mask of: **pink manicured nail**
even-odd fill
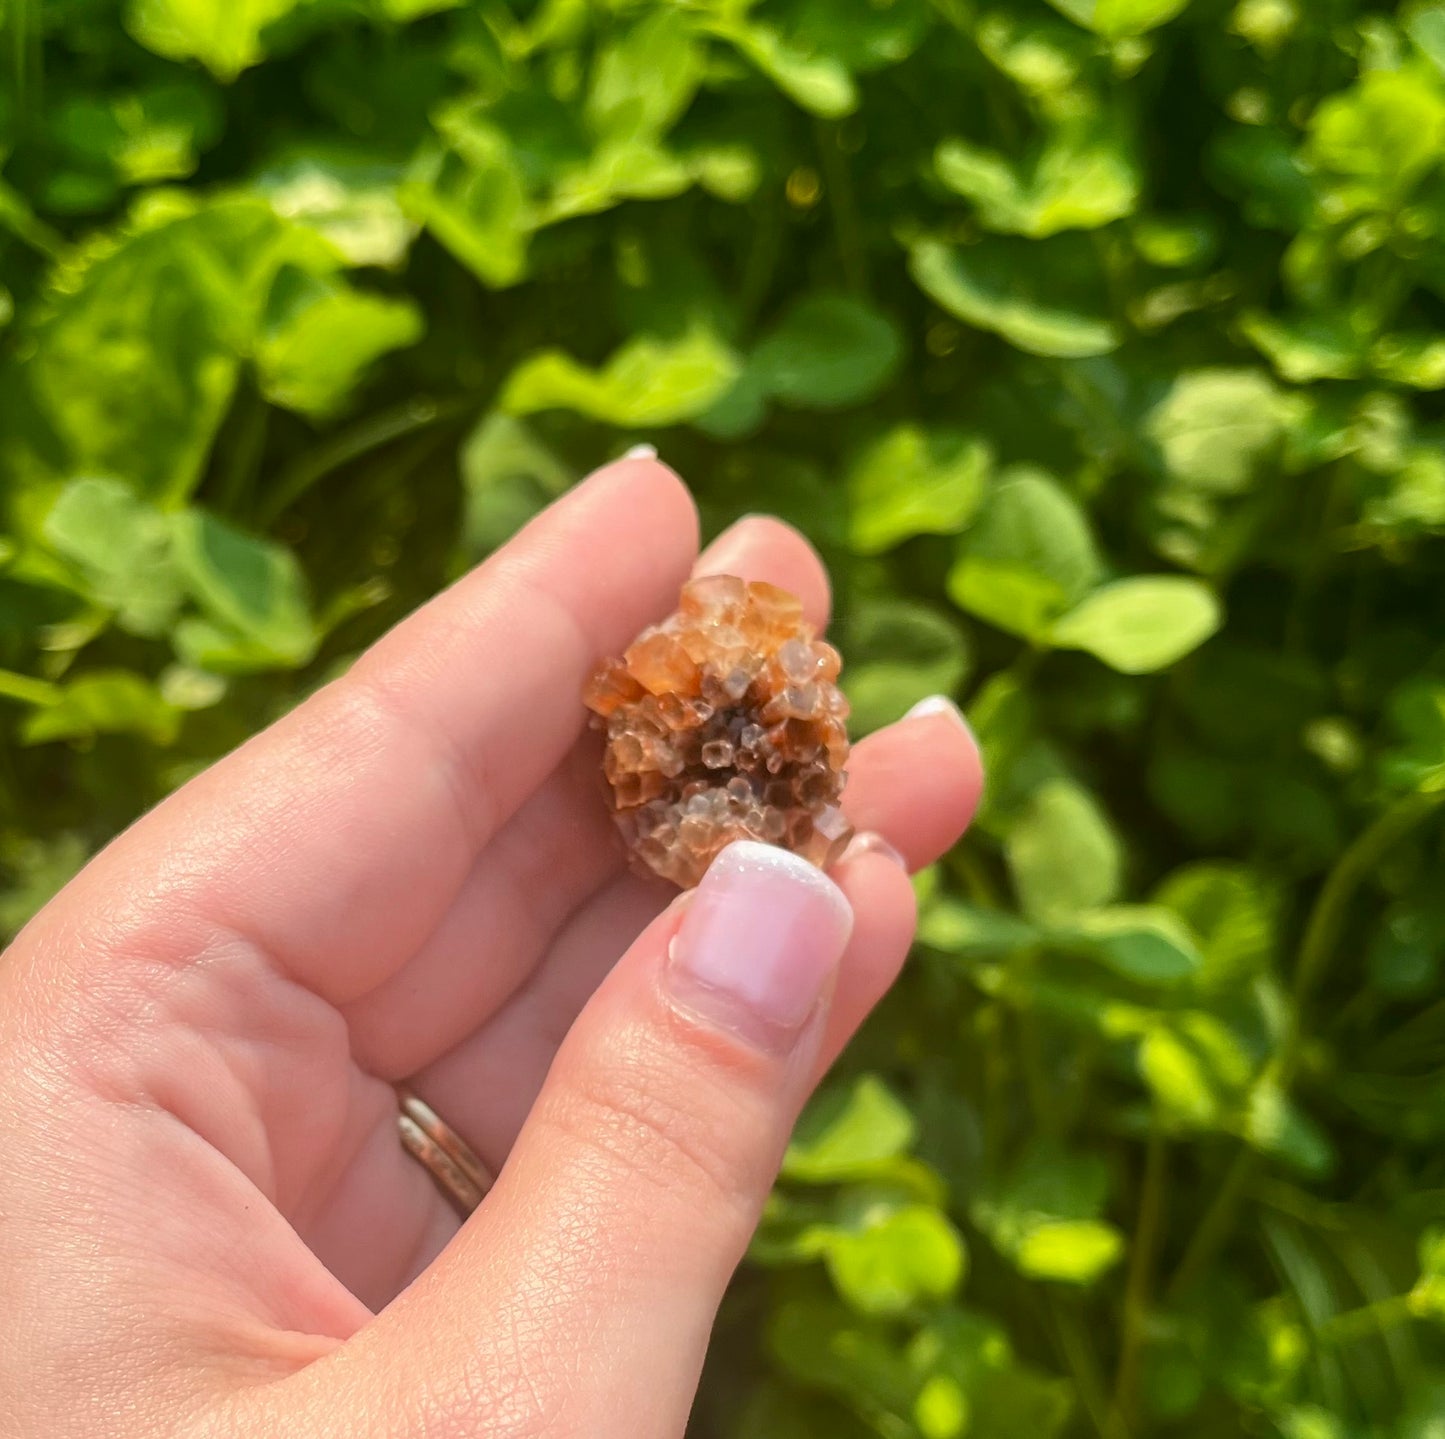
[[[840,858],[840,864],[867,855],[878,855],[889,860],[903,870],[908,871],[908,863],[902,853],[879,833],[871,831],[859,831],[849,842]]]
[[[781,1053],[788,1051],[829,985],[851,933],[853,918],[848,902],[834,883],[806,861],[780,848],[741,840],[726,848],[711,865],[693,896],[671,948],[665,979],[677,1004],[706,1021],[735,1032],[760,1047]]]
[[[948,696],[940,694],[928,697],[920,701],[907,711],[903,718],[910,719],[935,715],[944,715],[955,721],[972,737],[973,732],[958,705]]]

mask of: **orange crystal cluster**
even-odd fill
[[[816,639],[797,598],[770,584],[717,575],[686,584],[676,614],[643,632],[621,658],[604,662],[586,687],[584,699],[607,738],[604,772],[616,821],[639,871],[653,873],[686,888],[696,885],[717,853],[735,839],[752,839],[783,846],[824,868],[841,852],[852,832],[838,804],[846,777],[848,705],[835,683],[842,663],[836,649]]]

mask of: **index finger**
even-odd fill
[[[631,459],[599,471],[544,512],[503,549],[381,639],[349,672],[157,807],[83,872],[67,897],[106,917],[107,940],[170,962],[200,953],[219,929],[260,946],[293,977],[335,1004],[353,1000],[382,981],[434,929],[488,838],[573,746],[584,720],[579,691],[599,656],[617,651],[672,607],[697,552],[697,516],[688,492],[671,471],[653,459]]]

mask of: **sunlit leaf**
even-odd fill
[[[955,248],[933,241],[921,241],[912,248],[909,269],[919,286],[943,308],[974,326],[997,333],[1017,347],[1030,353],[1058,357],[1077,357],[1105,354],[1117,348],[1121,338],[1113,321],[1099,307],[1098,283],[1080,274],[1081,257],[1073,250],[1066,255],[1067,266],[1055,269],[1043,255],[1025,260],[1016,246],[1003,241],[984,241],[971,247]]]
[[[952,1293],[962,1279],[966,1252],[958,1233],[939,1210],[918,1204],[896,1207],[882,1202],[866,1203],[855,1225],[839,1228],[831,1237],[824,1252],[826,1267],[842,1298],[862,1313],[884,1315],[902,1313],[920,1300],[938,1300]]]
[[[341,407],[373,361],[392,350],[414,344],[422,334],[422,317],[414,303],[363,292],[341,282],[283,272],[272,299],[257,349],[256,358],[261,391],[276,404],[313,416],[325,416]]]
[[[723,395],[740,372],[740,363],[730,349],[712,335],[699,330],[673,342],[642,337],[628,343],[599,370],[589,370],[561,351],[541,351],[522,363],[505,382],[500,401],[503,410],[520,415],[553,408],[566,408],[622,427],[637,428],[675,424],[702,414]]]
[[[67,682],[54,702],[36,709],[20,725],[21,738],[29,745],[59,740],[82,740],[105,734],[134,734],[162,746],[173,743],[179,727],[180,712],[164,700],[150,683],[138,674],[120,670],[89,673]]]
[[[856,731],[864,734],[897,720],[916,703],[935,694],[953,692],[969,669],[969,651],[957,627],[942,613],[928,606],[897,600],[884,600],[858,606],[849,616],[847,631],[848,664],[842,682],[852,707],[851,724]]]
[[[1105,37],[1113,38],[1144,33],[1166,23],[1182,12],[1190,0],[1048,0],[1051,5],[1071,19]]]
[[[848,477],[847,492],[851,508],[850,537],[854,549],[861,554],[878,554],[918,534],[954,534],[963,529],[980,504],[992,457],[987,445],[974,437],[945,432],[930,432],[909,423],[888,431],[860,455]]]
[[[178,571],[209,623],[202,627],[194,625],[177,633],[184,657],[204,668],[248,668],[300,665],[310,658],[318,641],[307,603],[305,580],[293,553],[283,547],[246,534],[201,511],[189,509],[173,517],[174,555]]]
[[[1091,1284],[1118,1260],[1124,1250],[1120,1232],[1100,1218],[1108,1191],[1108,1175],[1103,1161],[1096,1155],[1074,1153],[1042,1140],[1025,1152],[1005,1175],[973,1205],[972,1216],[996,1247],[1024,1273],[1035,1278],[1078,1284]]]
[[[783,1164],[784,1177],[798,1182],[829,1183],[870,1175],[879,1163],[903,1153],[912,1143],[916,1129],[912,1115],[878,1078],[865,1075],[846,1087],[834,1088],[812,1103],[798,1126]]]
[[[584,113],[595,134],[613,137],[662,134],[682,113],[689,104],[703,74],[703,54],[685,11],[659,8],[606,45],[596,59]]]
[[[1282,395],[1266,375],[1257,370],[1206,369],[1182,374],[1148,419],[1149,430],[1172,474],[1202,488],[1230,493],[1246,488],[1282,439],[1287,412]]]
[[[1150,673],[1170,666],[1208,639],[1220,626],[1223,616],[1213,592],[1203,582],[1182,576],[1139,576],[1102,586],[1054,623],[1048,635],[1052,643],[1061,647],[1085,650],[1125,674]]]
[[[157,510],[140,501],[120,482],[93,478],[76,480],[65,488],[46,517],[43,531],[47,544],[77,567],[91,596],[102,605],[115,611],[119,624],[135,633],[149,635],[161,632],[174,615],[182,599],[181,584],[170,558],[170,532],[166,518]]]
[[[975,202],[982,222],[987,228],[1039,238],[1070,229],[1093,229],[1131,214],[1138,201],[1140,177],[1123,135],[1087,122],[1062,127],[1022,164],[1014,163],[998,152],[954,139],[943,141],[935,154],[935,165],[942,183]]]
[[[127,26],[143,45],[171,59],[200,59],[220,80],[229,81],[264,57],[263,37],[266,28],[303,4],[306,0],[132,0]]]
[[[903,355],[898,329],[881,314],[859,301],[840,295],[814,294],[795,304],[758,345],[749,366],[762,388],[786,404],[809,408],[829,409],[855,405],[875,394],[890,378]]]
[[[1045,637],[1054,621],[1091,590],[1100,575],[1100,564],[1087,520],[1075,500],[1047,475],[1032,471],[1013,471],[991,491],[962,546],[958,560],[948,577],[949,594],[962,608],[1010,632],[1038,640]]]
[[[1026,915],[1045,924],[1065,923],[1080,913],[1109,903],[1118,896],[1122,879],[1122,856],[1117,835],[1090,793],[1071,781],[1059,779],[1043,784],[1011,828],[1007,838],[1007,858],[1020,904]]]

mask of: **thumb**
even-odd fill
[[[317,1410],[350,1435],[456,1439],[481,1433],[675,1439],[683,1433],[717,1304],[757,1222],[794,1121],[818,1071],[830,997],[855,926],[853,897],[859,912],[855,944],[906,951],[912,927],[912,894],[902,868],[882,854],[866,853],[841,867],[843,889],[796,855],[742,841],[722,852],[695,892],[678,900],[633,944],[572,1027],[496,1187],[447,1250],[415,1284],[347,1345],[295,1378],[328,1390]]]

